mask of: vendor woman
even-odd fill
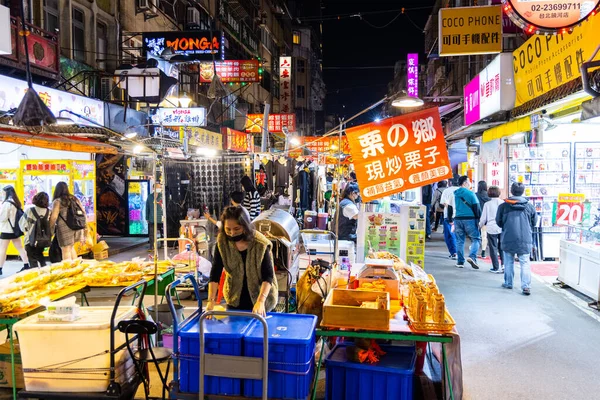
[[[224,269],[225,277],[223,294],[229,310],[249,311],[264,316],[276,306],[278,290],[274,271],[273,258],[271,253],[272,243],[262,234],[254,229],[246,211],[241,207],[232,206],[225,209],[221,217],[222,229],[217,238],[217,243],[210,276],[208,304],[205,310],[210,311],[216,305],[219,282]]]
[[[359,212],[356,202],[359,197],[359,189],[357,184],[352,182],[347,184],[342,194],[342,201],[340,201],[340,208],[341,212],[338,223],[339,224],[338,231],[339,240],[343,240],[352,241],[356,243],[357,239],[357,223]]]

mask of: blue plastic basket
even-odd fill
[[[413,379],[415,368],[416,353],[414,347],[381,347],[386,353],[377,364],[370,364],[347,361],[345,345],[338,345],[329,355],[326,362],[326,400],[413,400]]]
[[[269,362],[268,395],[269,399],[304,399],[309,395],[314,369],[315,332],[317,317],[312,315],[271,313],[267,317],[269,333]],[[262,357],[263,351],[263,328],[259,323],[254,322],[244,338],[244,356],[251,357]],[[262,391],[262,382],[255,380],[244,380],[244,397],[261,397]]]
[[[205,321],[205,352],[211,354],[241,356],[243,348],[243,337],[251,326],[253,321],[251,318],[227,317],[223,319],[213,319]],[[199,387],[199,316],[184,325],[179,333],[180,339],[180,391],[187,393],[199,393]],[[224,395],[239,396],[242,392],[241,379],[226,378],[205,376],[205,393],[212,395]],[[211,366],[208,366],[208,374]]]

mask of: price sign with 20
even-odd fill
[[[584,224],[589,221],[590,215],[590,202],[584,202],[584,194],[560,194],[557,202],[554,203],[553,212],[553,225],[567,225]]]

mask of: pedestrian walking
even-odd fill
[[[426,239],[431,239],[431,220],[432,200],[433,194],[432,185],[430,184],[422,187],[421,191],[422,199],[422,204],[426,206]]]
[[[487,182],[483,181],[478,181],[478,189],[476,193],[478,199],[482,211],[484,206],[490,199],[488,192]],[[487,227],[484,225],[481,229],[481,236],[482,240],[481,251],[481,257],[484,258],[486,254],[486,250],[488,246]]]
[[[250,213],[251,221],[258,217],[261,211],[261,197],[254,184],[249,176],[244,176],[241,180],[242,186],[245,192],[245,195],[242,206]]]
[[[442,194],[440,202],[444,209],[443,221],[444,239],[448,250],[450,254],[449,258],[453,260],[457,260],[457,246],[455,234],[450,223],[452,221],[453,215],[449,211],[450,205],[454,203],[454,192],[459,188],[454,185],[454,180],[452,179],[448,181],[450,185]]]
[[[444,211],[444,207],[441,203],[442,194],[447,188],[448,184],[449,183],[445,180],[439,182],[433,196],[432,205],[432,210],[434,210],[435,215],[434,219],[434,223],[433,232],[437,232],[437,230],[441,222],[443,224]]]
[[[487,241],[489,246],[490,254],[492,265],[490,272],[495,273],[504,273],[504,256],[502,250],[500,238],[502,230],[496,223],[496,217],[498,208],[504,201],[499,199],[500,193],[499,187],[495,186],[491,186],[488,190],[489,201],[486,201],[482,209],[482,213],[479,224],[483,235],[484,230],[486,230]],[[498,263],[500,257],[501,264]]]
[[[504,252],[504,258],[505,266],[503,287],[509,289],[513,287],[515,255],[518,257],[521,269],[521,288],[524,295],[531,295],[531,278],[530,257],[533,241],[533,231],[536,221],[536,214],[534,206],[523,195],[525,188],[523,184],[515,182],[511,187],[511,195],[504,203],[499,206],[496,218],[497,225],[502,229],[501,238],[502,249]]]
[[[477,262],[477,253],[481,243],[481,235],[478,224],[481,214],[479,203],[476,195],[471,190],[471,182],[468,176],[460,176],[458,183],[459,187],[454,193],[454,204],[449,205],[448,215],[454,215],[452,223],[453,223],[456,236],[457,252],[457,268],[463,268],[465,263],[464,250],[464,246],[467,236],[472,240],[469,255],[465,260],[475,269],[479,269]]]
[[[51,246],[51,232],[49,202],[49,195],[45,192],[39,192],[33,197],[31,206],[26,209],[19,222],[20,229],[25,233],[24,238],[25,249],[29,260],[29,266],[22,269],[25,270],[32,268],[40,268],[45,266],[44,249]]]
[[[13,186],[9,186],[4,187],[5,197],[0,209],[0,275],[2,275],[2,269],[6,260],[8,247],[11,242],[24,262],[24,269],[29,269],[29,264],[28,257],[20,239],[23,234],[18,224],[22,211],[22,204],[17,195]]]
[[[65,182],[58,182],[55,188],[53,196],[52,211],[50,218],[50,223],[51,229],[55,229],[55,233],[61,250],[63,260],[73,260],[77,258],[77,253],[74,246],[76,242],[85,243],[88,232],[87,224],[80,228],[76,228],[73,224],[79,222],[79,216],[85,216],[85,208],[77,198],[70,194],[68,186]]]

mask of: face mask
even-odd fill
[[[226,235],[227,240],[234,242],[238,242],[244,239],[244,234],[238,234],[240,235],[234,236]]]

